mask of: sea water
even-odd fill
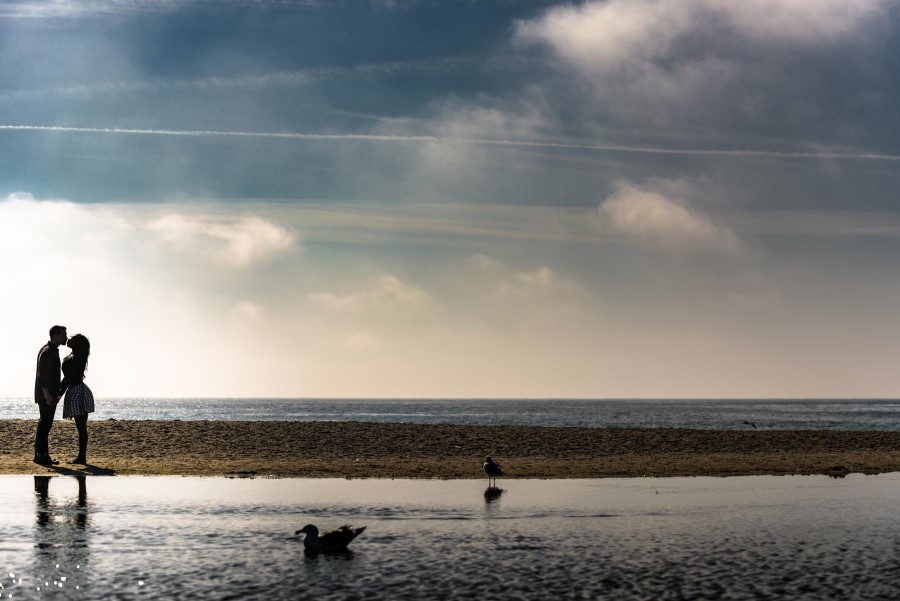
[[[832,479],[824,476],[576,480],[500,480],[498,490],[487,490],[485,481],[244,479],[145,477],[2,476],[0,482],[0,594],[11,599],[453,599],[892,599],[900,588],[900,511],[900,473]],[[295,531],[310,522],[324,529],[347,523],[368,527],[346,554],[307,556]]]
[[[767,429],[900,430],[900,400],[724,400],[659,400],[471,399],[460,400],[408,399],[178,399],[98,398],[93,419],[182,420],[234,420],[351,421],[405,423],[605,427],[628,428],[663,427],[717,429],[747,429],[745,421],[754,423],[758,428]],[[36,419],[36,409],[31,398],[0,399],[0,419]]]

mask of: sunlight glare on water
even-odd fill
[[[753,422],[763,429],[809,429],[895,431],[900,427],[900,401],[893,399],[734,400],[718,399],[638,400],[432,399],[188,399],[99,398],[93,419],[267,421],[353,421],[385,423],[604,427],[625,428],[654,428],[747,429],[745,421]],[[0,419],[34,419],[34,405],[30,399],[0,399]]]
[[[97,599],[241,598],[293,599],[305,596],[327,599],[599,598],[630,599],[730,598],[841,599],[889,598],[900,584],[900,520],[894,506],[900,492],[900,474],[832,479],[823,476],[580,480],[501,480],[499,490],[486,490],[486,481],[243,479],[151,477],[0,477],[0,530],[1,592],[18,599],[71,598]],[[307,556],[295,531],[310,522],[325,530],[347,523],[368,527],[344,555]]]

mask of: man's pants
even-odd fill
[[[53,424],[56,408],[56,404],[49,406],[43,401],[36,403],[39,407],[40,413],[40,419],[37,430],[35,441],[35,455],[40,456],[49,455],[49,446],[48,437]]]

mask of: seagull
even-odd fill
[[[337,552],[346,551],[349,543],[366,529],[366,527],[354,528],[349,525],[342,526],[336,530],[328,532],[320,535],[318,529],[315,525],[309,524],[296,531],[294,535],[305,534],[304,543],[305,551],[313,553],[322,552]]]
[[[751,426],[754,429],[758,429],[755,423],[745,420],[741,422],[743,423],[742,424]]]
[[[496,485],[496,477],[504,475],[502,470],[500,466],[494,462],[490,456],[487,456],[483,465],[484,471],[488,477],[490,487],[492,477]]]

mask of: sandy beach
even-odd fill
[[[251,422],[98,420],[90,422],[89,466],[69,465],[65,462],[76,454],[77,434],[72,422],[57,420],[50,435],[51,452],[62,464],[50,469],[31,462],[35,422],[28,420],[1,420],[0,425],[0,474],[82,473],[97,475],[177,475],[370,478],[480,478],[482,458],[490,453],[511,478],[600,478],[604,477],[772,475],[841,473],[835,467],[870,474],[900,470],[900,432],[782,431],[725,431],[674,429],[624,429],[392,424],[349,422]]]

